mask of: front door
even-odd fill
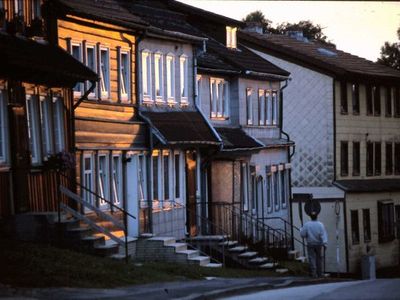
[[[186,206],[187,208],[187,231],[190,236],[194,236],[197,234],[196,217],[196,158],[196,151],[186,151],[186,180],[187,202]]]
[[[129,216],[127,217],[128,225],[128,235],[130,236],[137,237],[139,234],[139,217],[138,213],[139,209],[139,196],[138,179],[139,181],[138,172],[138,155],[136,154],[131,156],[127,163],[126,182],[127,196],[126,201],[126,208],[128,213],[136,218],[136,219]]]

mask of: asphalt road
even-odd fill
[[[280,289],[269,290],[243,295],[238,295],[220,299],[250,300],[254,299],[283,300],[287,299],[306,300],[359,300],[400,300],[400,279],[379,279],[377,280],[356,281],[346,282],[342,282],[323,284],[310,285],[298,287],[292,287]]]

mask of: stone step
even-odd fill
[[[149,238],[148,241],[164,242],[163,243],[164,247],[165,246],[176,243],[176,239],[173,237],[151,237],[153,238]]]
[[[250,258],[257,256],[258,252],[247,251],[249,252],[245,252],[238,255],[239,258],[249,259]]]
[[[113,230],[115,231],[110,231],[113,235],[119,238],[124,238],[125,234],[123,230]],[[98,236],[102,236],[106,239],[104,240],[110,240],[110,237],[109,236],[104,234],[105,233],[96,233],[93,235]]]
[[[220,263],[210,263],[206,265],[204,265],[204,267],[213,268],[222,268],[223,265]]]
[[[92,235],[93,233],[92,229],[88,227],[78,227],[74,228],[71,228],[66,230],[65,232],[68,237],[78,238],[81,239],[88,236]]]
[[[249,248],[246,246],[238,246],[228,249],[229,252],[237,253],[241,253],[246,251]]]
[[[188,259],[196,257],[200,256],[199,255],[199,251],[197,250],[185,250],[181,251],[177,251],[176,253],[178,254],[182,254],[186,255]]]
[[[97,236],[92,235],[88,236],[81,238],[81,241],[85,246],[92,247],[100,246],[105,244],[105,240],[104,237],[100,236]]]
[[[274,272],[282,274],[284,273],[287,273],[289,270],[285,268],[279,268],[274,270],[276,271]]]
[[[94,254],[104,257],[109,257],[115,254],[118,254],[119,250],[119,245],[115,245],[114,244],[110,245],[102,245],[94,247],[93,250]]]
[[[186,239],[192,241],[202,241],[206,242],[211,241],[221,241],[228,238],[228,236],[226,235],[198,235],[200,236],[196,236],[192,237]]]
[[[250,264],[256,265],[260,265],[268,262],[269,260],[268,258],[264,257],[258,257],[251,259],[247,262]]]
[[[299,250],[291,250],[289,251],[288,252],[288,258],[291,259],[296,259],[298,256],[299,258],[300,252]]]
[[[210,264],[210,257],[206,256],[197,256],[195,257],[189,258],[188,261],[191,261],[197,263],[201,266],[205,266],[209,264]]]
[[[259,268],[264,269],[272,269],[277,267],[278,265],[278,263],[274,263],[271,262],[267,263],[266,263],[259,266]]]
[[[235,246],[239,244],[238,243],[237,241],[226,241],[218,243],[218,245],[223,246],[230,248]]]
[[[175,252],[187,250],[187,244],[185,243],[174,243],[172,244],[168,244],[167,247],[171,247],[175,248]]]

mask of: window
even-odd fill
[[[47,97],[40,97],[40,117],[42,133],[42,147],[44,156],[48,156],[54,153],[53,144],[52,127],[53,129],[52,123],[51,116],[51,98]]]
[[[85,46],[86,58],[86,66],[92,70],[97,73],[97,67],[96,50],[94,45],[90,45],[86,44]],[[96,92],[95,89],[91,94],[87,95],[92,98],[96,96]],[[86,85],[86,89],[89,89],[89,82],[87,82]]]
[[[360,142],[353,142],[353,176],[359,176],[360,174]]]
[[[341,176],[347,176],[348,174],[348,142],[346,141],[341,141],[341,155],[340,153],[341,161]]]
[[[6,95],[3,91],[0,90],[0,163],[5,163],[7,160],[7,151],[8,153],[7,144],[8,146],[7,135],[8,131],[7,126],[8,122],[7,120],[7,116]]]
[[[270,166],[268,167],[267,168],[266,185],[267,203],[267,212],[272,212],[272,200],[273,196],[272,183],[272,173],[270,172],[271,168]]]
[[[394,171],[396,175],[400,175],[400,143],[395,143],[394,148]]]
[[[273,119],[273,125],[275,125],[279,124],[279,102],[278,95],[277,91],[272,91],[272,101]]]
[[[158,185],[159,172],[160,168],[159,167],[159,158],[158,153],[157,155],[153,155],[152,159],[153,185],[153,200],[159,200],[159,183]]]
[[[154,65],[155,71],[154,69],[155,77],[155,92],[156,100],[161,101],[163,101],[164,91],[163,62],[163,57],[161,53],[155,53],[154,56]]]
[[[350,211],[351,223],[352,242],[353,245],[358,244],[359,244],[360,240],[359,225],[358,210],[352,210]]]
[[[188,99],[188,60],[187,56],[183,55],[180,58],[180,79],[181,103],[187,103]]]
[[[241,166],[241,185],[242,197],[243,209],[244,211],[248,211],[249,207],[249,175],[248,164],[246,163],[242,163]]]
[[[170,187],[169,185],[170,181],[170,177],[169,170],[170,172],[169,159],[169,153],[167,152],[163,152],[163,171],[164,189],[164,200],[169,200],[170,198]]]
[[[141,69],[142,71],[142,85],[143,101],[150,101],[152,100],[151,95],[151,54],[148,50],[143,50],[142,53]]]
[[[276,166],[275,165],[275,170],[272,174],[273,178],[273,196],[275,208],[275,210],[278,210],[279,208],[279,174]]]
[[[71,55],[77,60],[81,62],[83,62],[82,49],[82,45],[79,43],[74,43],[72,44],[71,45]],[[74,95],[81,95],[83,91],[83,84],[79,82],[73,87]]]
[[[363,216],[363,226],[364,242],[368,242],[371,241],[371,233],[370,216],[370,210],[368,209],[364,209],[362,210]]]
[[[14,14],[19,16],[23,16],[24,14],[24,9],[23,11],[24,5],[24,0],[14,0]]]
[[[131,85],[130,76],[130,58],[129,51],[120,51],[119,56],[119,96],[121,101],[123,101],[127,102],[130,98],[131,88],[130,90]]]
[[[367,115],[372,115],[373,113],[373,102],[372,93],[372,89],[370,85],[367,85],[366,88],[366,109]]]
[[[272,95],[272,91],[268,90],[267,90],[265,95],[267,104],[266,113],[266,121],[267,125],[272,125],[273,113],[273,106]]]
[[[366,155],[366,175],[368,176],[372,176],[374,172],[374,165],[373,154],[374,144],[371,142],[367,142],[366,147],[367,152]]]
[[[41,17],[41,0],[33,0],[32,3],[32,11],[33,17],[31,18],[36,19],[42,18]]]
[[[39,120],[38,101],[38,97],[31,95],[27,95],[26,99],[27,115],[28,135],[29,139],[29,143],[31,154],[31,160],[32,164],[37,164],[41,162],[41,148],[39,140],[40,136],[39,130],[40,130]]]
[[[262,176],[258,176],[257,178],[256,189],[256,197],[255,206],[253,206],[253,213],[257,213],[258,214],[260,209],[262,208],[262,204],[264,200],[264,190],[263,185],[264,181]]]
[[[83,200],[92,204],[94,204],[93,201],[93,197],[91,192],[89,192],[93,190],[94,183],[93,182],[93,159],[92,155],[87,154],[83,156],[83,186],[84,188],[80,191],[82,192]]]
[[[286,200],[286,178],[285,173],[286,173],[284,169],[282,168],[283,169],[279,172],[280,174],[280,179],[281,183],[280,186],[281,198],[282,208],[285,208],[286,206],[287,201]]]
[[[354,83],[353,85],[352,83],[352,100],[353,114],[358,115],[360,111],[359,94],[359,85]]]
[[[390,175],[393,174],[393,144],[391,143],[386,143],[385,150],[386,163],[385,164],[385,171],[386,175]]]
[[[167,75],[166,73],[167,87],[167,97],[169,102],[175,102],[175,59],[173,55],[172,54],[168,54],[166,58],[166,67]]]
[[[225,118],[225,119],[229,117],[229,83],[223,79],[211,78],[210,80],[211,102],[211,118]]]
[[[179,199],[181,196],[181,157],[179,153],[175,153],[174,156],[174,160],[175,176],[174,180],[175,186],[175,199]]]
[[[100,51],[100,65],[99,63],[100,69],[100,94],[102,98],[104,98],[108,99],[110,96],[110,76],[109,55],[109,49],[105,48],[101,48]]]
[[[347,88],[347,83],[344,81],[342,81],[341,84],[341,113],[343,114],[347,114],[348,112],[348,105]]]
[[[248,126],[253,124],[252,111],[252,91],[254,91],[250,88],[247,88],[246,91],[246,118]]]
[[[385,116],[387,117],[391,117],[392,115],[392,89],[389,85],[385,90]]]
[[[374,106],[374,115],[376,116],[380,116],[381,112],[381,108],[380,91],[380,87],[378,86],[374,86],[372,90],[373,90]]]
[[[396,88],[393,89],[393,100],[394,116],[396,117],[400,117],[400,89],[396,87]]]
[[[266,125],[267,120],[266,119],[266,99],[264,90],[260,89],[259,88],[258,103],[258,108],[259,114],[258,118],[259,120],[259,125]]]
[[[394,238],[394,204],[390,201],[381,201],[379,202],[378,203],[378,227],[379,241],[380,243],[392,241]]]
[[[375,149],[374,158],[375,162],[374,173],[376,175],[381,175],[381,143],[379,142],[375,142]]]
[[[109,200],[109,181],[108,156],[104,155],[99,155],[98,158],[98,193],[101,198],[99,198],[99,203],[104,206],[107,202],[103,199]]]
[[[197,103],[197,104],[200,108],[201,104],[201,89],[202,77],[199,75],[197,75],[196,86]]]
[[[147,207],[147,199],[146,178],[146,156],[144,155],[139,155],[138,158],[138,175],[139,195],[140,207]]]
[[[65,145],[64,124],[64,106],[63,99],[60,97],[53,97],[53,113],[54,143],[54,147],[56,152],[59,152],[65,149]]]
[[[235,27],[231,27],[227,26],[226,29],[226,46],[229,48],[237,48],[237,36],[236,38],[237,28]]]
[[[114,155],[112,158],[112,200],[114,204],[120,204],[122,196],[122,169],[121,156],[119,155]],[[140,184],[139,186],[139,193],[140,191]]]

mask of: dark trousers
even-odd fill
[[[322,250],[323,246],[319,245],[307,245],[308,256],[310,272],[310,275],[315,278],[318,277],[322,277]]]

